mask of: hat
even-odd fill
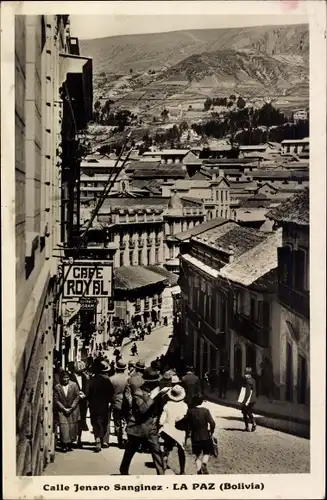
[[[176,385],[168,391],[167,396],[168,394],[169,399],[176,402],[182,401],[185,397],[186,395],[185,391],[183,387],[179,385]]]
[[[128,363],[129,368],[130,367],[134,367],[135,365],[134,361],[130,360]]]
[[[74,368],[75,372],[81,372],[85,370],[85,363],[81,361],[76,361],[74,365]]]
[[[149,367],[145,369],[144,372],[143,378],[144,382],[158,382],[160,379],[158,371],[157,371],[150,367]]]
[[[172,370],[170,370],[166,371],[163,375],[163,379],[167,380],[171,380],[173,375],[171,371]]]
[[[107,362],[103,360],[102,359],[99,363],[99,370],[101,373],[105,373],[109,371],[109,366]]]
[[[175,374],[174,374],[171,379],[171,382],[174,384],[178,384],[180,381],[179,377]]]
[[[121,370],[125,370],[126,368],[126,363],[125,363],[121,360],[119,360],[116,364],[116,369]]]
[[[144,361],[138,360],[135,365],[135,369],[142,371],[146,370],[145,369],[145,365]]]
[[[252,368],[250,367],[246,367],[245,370],[245,374],[252,374]]]

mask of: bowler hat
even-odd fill
[[[167,380],[171,380],[173,375],[171,371],[172,370],[170,370],[166,371],[163,375],[163,379]]]
[[[171,382],[174,384],[178,384],[180,381],[179,377],[177,376],[179,375],[174,374],[171,379]]]
[[[125,370],[126,368],[126,363],[121,360],[118,360],[116,364],[116,368],[119,370]]]
[[[176,402],[181,401],[184,399],[185,399],[186,394],[184,389],[182,386],[178,385],[176,385],[169,390],[167,394],[169,398],[170,399]]]
[[[107,362],[103,360],[101,360],[99,364],[99,370],[101,373],[105,373],[109,371],[109,366]]]
[[[143,378],[144,382],[157,382],[161,379],[160,378],[159,372],[150,367],[149,367],[145,369],[144,372]]]
[[[135,365],[135,367],[137,370],[144,371],[145,369],[145,363],[143,361],[139,360],[138,360]]]

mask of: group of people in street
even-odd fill
[[[61,371],[54,390],[55,421],[59,428],[62,452],[72,451],[74,446],[83,447],[82,432],[88,430],[86,415],[88,410],[95,442],[94,452],[99,452],[110,445],[110,424],[112,420],[119,447],[124,448],[124,453],[120,467],[120,474],[128,476],[131,462],[136,452],[150,452],[158,475],[163,475],[168,467],[170,452],[176,447],[178,454],[180,474],[185,474],[186,452],[189,448],[194,455],[198,474],[207,474],[209,457],[214,453],[213,435],[215,428],[215,423],[208,409],[204,407],[200,381],[191,366],[187,368],[185,375],[181,378],[174,369],[164,366],[164,357],[153,360],[148,367],[140,360],[135,363],[130,361],[128,365],[121,359],[117,360],[113,373],[111,363],[99,356],[90,367],[78,360],[69,370]]]

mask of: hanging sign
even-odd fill
[[[94,261],[86,260],[84,261],[75,261],[71,266],[68,264],[64,264],[64,275],[66,278],[63,289],[63,298],[107,298],[112,298],[112,263],[104,261]]]

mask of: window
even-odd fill
[[[150,265],[151,263],[151,252],[149,248],[147,251],[147,265]]]
[[[255,300],[256,299],[252,298],[250,300],[250,317],[251,321],[255,321],[256,317],[255,310]]]
[[[217,190],[216,193],[216,200],[219,201],[219,190]]]
[[[139,250],[138,253],[138,265],[142,265],[142,250]]]
[[[120,253],[120,266],[123,266],[124,264],[124,253],[122,250]]]
[[[305,264],[306,258],[306,254],[304,250],[300,249],[297,251],[293,252],[294,274],[294,288],[298,289],[299,290],[304,290],[305,288],[305,280],[306,282],[305,271],[306,267]]]
[[[174,258],[174,251],[173,247],[170,247],[169,250],[169,258],[172,259]]]
[[[155,264],[158,264],[159,262],[159,250],[157,247],[155,250]]]
[[[129,252],[129,258],[130,264],[132,267],[133,263],[133,250],[132,250],[130,251]]]
[[[224,201],[224,192],[225,191],[221,190],[221,203],[225,202]]]

